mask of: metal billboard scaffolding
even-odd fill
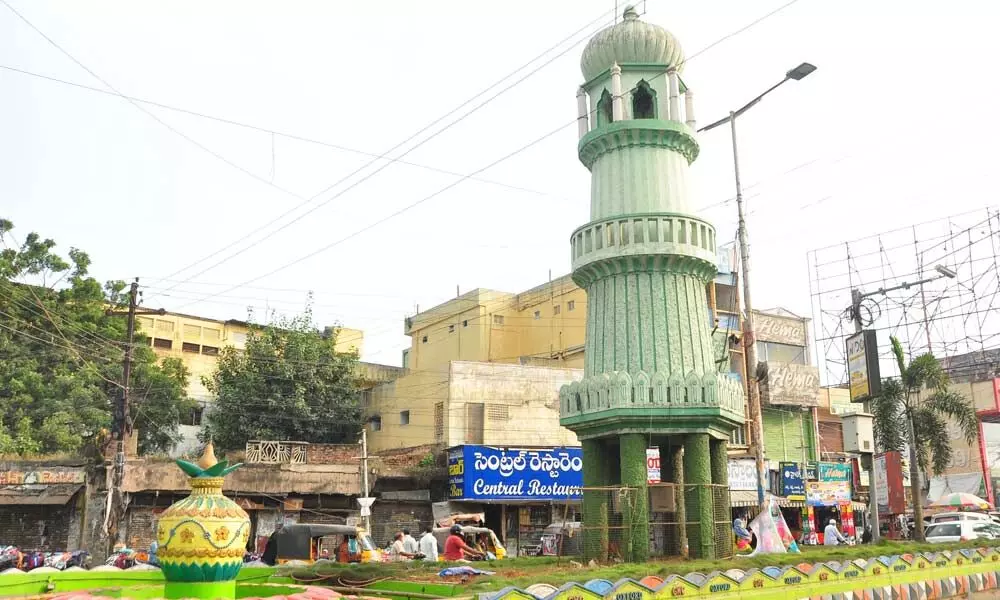
[[[991,207],[900,228],[807,252],[817,365],[824,386],[848,383],[845,339],[854,332],[850,318],[851,292],[855,288],[867,296],[861,303],[860,312],[864,328],[877,330],[881,376],[885,377],[899,373],[890,350],[890,336],[896,336],[910,357],[930,351],[944,362],[953,379],[981,379],[1000,374],[1000,220],[1000,210]]]

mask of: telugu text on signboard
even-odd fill
[[[801,467],[798,463],[790,462],[780,462],[781,484],[781,492],[787,499],[795,501],[800,501],[805,499],[805,484],[802,477],[802,471]]]
[[[449,497],[453,499],[482,500],[510,500],[515,499],[556,500],[580,497],[583,483],[582,468],[582,450],[578,448],[526,449],[508,449],[474,445],[467,445],[449,450]]]
[[[735,459],[728,461],[728,480],[730,489],[736,491],[744,491],[757,490],[758,487],[756,465],[754,459]]]
[[[788,363],[764,362],[761,366],[761,378],[759,386],[762,400],[769,405],[791,405],[812,407],[819,406],[819,370],[814,366]]]

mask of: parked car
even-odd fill
[[[991,516],[983,513],[969,512],[947,512],[933,515],[931,519],[931,524],[960,521],[973,521],[992,522]]]
[[[977,539],[1000,539],[1000,526],[989,520],[976,520],[957,520],[933,524],[925,530],[925,538],[928,543],[943,543],[965,541]]]

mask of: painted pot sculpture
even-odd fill
[[[250,533],[250,519],[243,509],[222,493],[224,477],[239,467],[216,459],[213,446],[210,441],[197,464],[181,460],[177,461],[178,466],[190,477],[191,495],[171,505],[159,518],[157,530],[160,564],[167,582],[166,597],[233,598],[235,590],[235,579],[243,563],[243,558]]]

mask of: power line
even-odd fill
[[[36,78],[114,97],[122,97],[136,102],[217,122],[306,143],[317,145],[345,152],[371,157],[446,175],[460,176],[460,173],[437,167],[386,156],[317,139],[222,117],[207,114],[192,110],[138,97],[115,93],[111,91],[66,80],[6,65],[0,64],[0,69]],[[521,192],[552,197],[567,201],[564,197],[548,192],[489,179],[475,178],[476,181]],[[164,278],[157,281],[168,281]]]
[[[578,119],[574,119],[552,130],[538,138],[501,157],[424,197],[348,235],[270,271],[220,292],[208,295],[203,300],[209,299],[237,288],[252,283],[286,269],[366,232],[444,193],[471,178],[510,159],[549,138],[563,130],[577,123]],[[748,29],[799,1],[791,1],[755,20],[742,28],[721,38],[687,58],[682,62],[646,80],[648,82],[663,76],[724,41]],[[589,112],[592,116],[597,110],[597,106]],[[339,193],[334,198],[350,189],[354,185]],[[187,306],[196,302],[183,305]],[[632,88],[628,93],[636,89]]]
[[[603,20],[608,11],[604,11],[600,16],[520,67],[425,126],[384,152],[316,194],[303,203],[294,207],[223,248],[206,256],[183,268],[168,275],[173,277],[210,258],[231,248],[319,197],[415,139],[425,132],[526,68],[553,50],[557,48],[597,22]],[[583,40],[581,39],[516,80],[429,136],[411,146],[395,158],[402,158],[462,121],[521,83],[571,50]],[[196,277],[226,262],[286,228],[373,177],[392,164],[388,161],[310,209],[272,231],[252,244],[229,255],[192,275],[189,279]]]

